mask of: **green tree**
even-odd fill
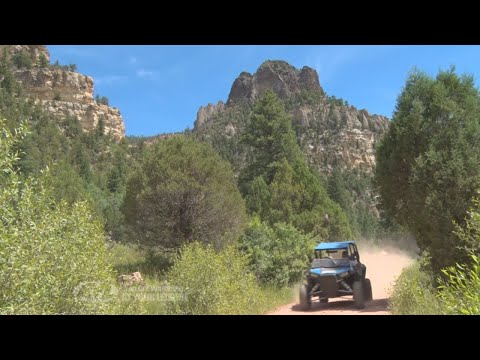
[[[431,267],[437,273],[444,267],[468,261],[465,242],[453,233],[453,221],[463,227],[465,223],[465,216],[475,193],[480,187],[480,100],[478,91],[475,87],[473,77],[468,75],[458,76],[454,68],[446,71],[440,71],[435,79],[417,70],[411,73],[401,94],[398,99],[390,131],[379,145],[377,155],[376,179],[381,196],[381,207],[400,224],[404,226],[414,234],[421,250],[430,252],[431,258]]]
[[[328,193],[331,198],[345,210],[352,208],[353,204],[353,199],[351,195],[348,190],[347,185],[343,176],[342,172],[340,168],[336,167],[333,171],[331,175],[328,179]]]
[[[248,183],[258,176],[262,176],[268,185],[270,184],[275,174],[277,167],[284,159],[291,163],[303,160],[301,152],[296,141],[295,135],[291,123],[291,118],[285,111],[283,104],[278,98],[274,92],[270,90],[266,90],[262,96],[257,101],[254,106],[253,112],[244,135],[242,141],[249,145],[253,150],[250,155],[249,165],[245,170],[241,179],[242,183]]]
[[[246,202],[247,208],[251,214],[260,216],[262,218],[268,218],[270,213],[271,199],[271,195],[270,190],[263,177],[258,176],[251,182],[250,188],[246,197]]]
[[[159,141],[148,150],[140,166],[133,171],[127,185],[127,190],[123,210],[127,223],[140,242],[163,247],[168,249],[175,248],[186,242],[198,241],[211,244],[218,248],[229,242],[236,240],[243,230],[245,219],[245,207],[244,202],[236,186],[230,165],[219,157],[210,146],[180,136],[171,139]]]
[[[251,162],[240,176],[240,182],[245,194],[249,211],[258,214],[262,220],[272,225],[278,222],[282,222],[293,225],[307,233],[311,232],[320,237],[332,240],[350,237],[351,233],[347,218],[339,206],[330,199],[318,176],[314,174],[307,164],[296,141],[290,118],[286,113],[281,102],[272,91],[267,90],[257,102],[243,139],[251,148]]]
[[[96,104],[101,104],[109,106],[109,99],[105,96],[100,97],[97,93],[95,100],[98,103]]]
[[[12,56],[12,61],[15,66],[20,69],[31,69],[33,65],[31,57],[28,53],[24,52],[19,52]]]
[[[49,62],[46,56],[42,53],[39,57],[38,66],[41,68],[45,68],[49,66]]]
[[[278,287],[282,287],[294,284],[301,280],[302,272],[308,265],[309,257],[316,242],[313,238],[304,234],[293,226],[282,223],[277,223],[271,227],[265,223],[261,223],[258,218],[254,218],[252,222],[241,238],[239,243],[239,247],[242,252],[248,255],[249,265],[252,270],[261,283],[268,285],[274,285]]]
[[[19,84],[15,79],[11,69],[11,66],[9,62],[7,57],[3,57],[0,61],[0,77],[3,76],[3,80],[0,83],[0,91],[8,93],[6,95],[10,95],[18,92],[19,88]],[[5,95],[1,96],[2,103],[7,100]]]
[[[100,223],[95,219],[86,203],[79,202],[69,205],[65,202],[55,202],[50,189],[44,185],[42,179],[37,180],[30,178],[20,182],[20,177],[13,167],[19,156],[12,149],[26,130],[22,126],[13,134],[5,128],[4,122],[0,120],[0,180],[2,184],[0,191],[0,252],[2,255],[0,261],[0,314],[98,314],[115,312],[118,305],[110,293],[111,278],[115,275],[108,261],[109,257],[105,246],[103,233]]]
[[[100,117],[96,126],[95,130],[95,134],[97,138],[100,138],[104,136],[105,134],[105,121],[103,117]]]

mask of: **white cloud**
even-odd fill
[[[127,76],[123,75],[106,75],[108,76],[103,76],[95,78],[95,84],[98,85],[110,85],[125,81],[127,80]]]
[[[141,69],[137,70],[137,76],[141,78],[150,79],[154,77],[155,73],[156,72],[146,70],[144,69]]]

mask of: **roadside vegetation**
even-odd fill
[[[409,314],[413,313],[480,314],[479,279],[480,223],[477,193],[480,189],[480,97],[472,76],[466,75],[458,76],[453,67],[447,71],[440,71],[435,79],[419,71],[412,71],[399,98],[390,131],[380,144],[377,151],[376,180],[381,197],[380,206],[384,212],[414,235],[420,250],[420,262],[405,270],[397,283],[392,300],[393,313]]]
[[[419,261],[405,270],[397,281],[391,301],[392,312],[398,314],[480,314],[480,206],[476,198],[480,189],[480,96],[471,76],[456,74],[453,68],[432,78],[418,70],[411,73],[399,98],[390,131],[378,145],[375,176],[358,170],[335,168],[330,174],[321,174],[309,165],[298,142],[287,108],[323,98],[325,94],[309,94],[283,101],[268,89],[252,104],[244,104],[226,113],[221,121],[236,121],[242,131],[228,139],[216,133],[197,135],[189,131],[146,144],[145,139],[124,139],[118,143],[105,130],[104,118],[99,120],[95,129],[87,133],[75,117],[56,118],[23,96],[23,90],[12,74],[12,68],[54,67],[76,71],[76,66],[49,65],[46,57],[35,64],[25,53],[11,59],[0,55],[0,306],[1,314],[260,314],[292,301],[315,243],[355,238],[382,246],[387,238],[397,245],[415,239],[419,252]],[[131,286],[119,285],[118,276],[140,272],[145,281]],[[380,195],[377,214],[372,200],[374,186]],[[108,98],[97,96],[96,103],[108,105]],[[331,105],[345,102],[329,97]]]

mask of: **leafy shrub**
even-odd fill
[[[25,52],[18,52],[20,53],[16,53],[12,58],[12,61],[15,66],[20,69],[31,69],[33,65],[32,60],[29,54]]]
[[[390,299],[390,305],[393,314],[405,315],[408,314],[414,315],[435,314],[442,314],[442,307],[436,296],[435,289],[433,285],[433,278],[419,268],[421,263],[417,262],[402,271],[402,273],[396,281],[393,293]]]
[[[240,250],[249,256],[249,265],[261,283],[281,287],[293,284],[301,279],[302,272],[308,264],[309,256],[313,251],[315,240],[309,236],[304,234],[293,226],[281,223],[276,224],[271,227],[264,223],[261,223],[258,219],[254,219],[240,240]]]
[[[231,245],[220,252],[216,252],[211,246],[205,246],[196,242],[184,246],[181,251],[168,275],[169,284],[178,291],[178,297],[167,304],[168,312],[176,314],[245,314],[252,313],[264,303],[264,296],[256,282],[255,277],[247,268],[247,258]]]
[[[442,303],[445,313],[450,314],[480,315],[480,262],[479,257],[471,253],[472,264],[470,266],[457,264],[447,268],[442,271],[447,278],[441,281],[438,296]]]
[[[100,104],[109,106],[109,99],[105,96],[100,97],[98,94],[97,94],[95,98],[95,102],[96,100],[97,104]]]
[[[70,205],[63,201],[56,204],[49,189],[43,185],[42,181],[31,178],[21,181],[13,166],[20,155],[11,150],[26,131],[22,126],[13,135],[5,129],[3,121],[0,121],[0,181],[3,185],[0,189],[0,295],[0,314],[86,314],[111,313],[120,310],[111,293],[111,283],[114,273],[109,263],[101,224],[95,219],[86,203],[81,202]]]

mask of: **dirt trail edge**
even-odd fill
[[[360,248],[361,261],[367,266],[367,278],[371,278],[373,293],[373,300],[366,304],[365,308],[360,310],[355,309],[352,297],[347,297],[331,299],[328,304],[320,304],[317,299],[313,301],[311,310],[305,312],[300,310],[298,299],[293,303],[278,308],[274,311],[267,314],[270,315],[385,315],[390,314],[388,307],[388,300],[395,280],[400,274],[403,268],[407,266],[413,261],[411,257],[395,249],[373,250],[363,250]]]

